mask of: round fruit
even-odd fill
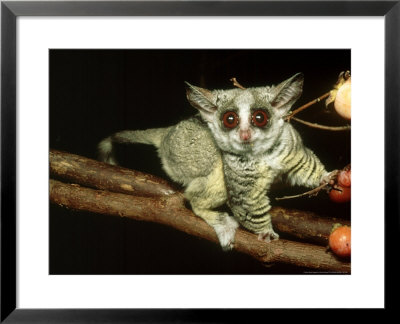
[[[351,170],[347,170],[349,171],[341,171],[338,176],[338,183],[340,186],[349,187],[351,186]]]
[[[337,255],[341,257],[350,257],[351,253],[351,228],[348,226],[341,226],[337,228],[330,234],[329,239],[329,246],[332,251]]]
[[[350,120],[351,118],[351,78],[349,78],[338,90],[336,96],[334,104],[335,109],[339,115],[346,119]]]
[[[331,201],[338,203],[343,203],[347,202],[351,200],[351,188],[338,185],[329,192],[329,196]]]

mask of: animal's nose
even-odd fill
[[[251,138],[251,134],[250,129],[244,129],[246,130],[240,129],[239,132],[240,139],[243,141],[249,141]]]

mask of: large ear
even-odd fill
[[[276,109],[281,115],[285,115],[301,95],[303,86],[304,76],[302,73],[298,73],[276,86],[272,91],[272,98],[271,103],[272,107]]]
[[[192,106],[199,110],[204,119],[208,121],[212,121],[212,118],[217,109],[214,96],[211,91],[198,87],[192,85],[185,81],[186,87],[186,95],[189,102]]]

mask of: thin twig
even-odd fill
[[[307,125],[307,126],[319,129],[334,131],[344,131],[352,129],[350,125],[342,126],[330,126],[322,125],[314,123],[312,123],[293,117],[290,118],[292,119],[303,124]]]
[[[290,115],[286,116],[286,121],[290,121],[291,117],[292,119],[294,115],[295,115],[301,111],[305,110],[306,109],[312,105],[319,102],[324,99],[328,97],[330,93],[331,92],[328,92],[313,100],[300,107],[296,109],[292,112],[291,111]]]
[[[232,82],[233,82],[233,86],[240,88],[240,89],[245,90],[246,88],[241,85],[236,79],[235,77],[234,77],[229,80]]]
[[[320,191],[328,185],[330,183],[325,183],[309,191],[305,192],[301,194],[291,196],[287,196],[276,198],[274,199],[279,200],[291,199],[305,196],[309,196],[310,197],[318,194],[319,192]]]

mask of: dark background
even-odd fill
[[[299,72],[303,72],[305,76],[303,95],[293,108],[298,107],[329,91],[332,87],[341,71],[350,70],[350,50],[50,50],[50,148],[95,158],[97,142],[115,132],[126,129],[141,129],[169,126],[195,113],[195,109],[190,106],[185,97],[184,81],[210,89],[232,87],[229,78],[236,77],[243,86],[248,87],[276,84]],[[268,268],[260,266],[257,261],[234,251],[226,253],[216,244],[193,237],[162,225],[69,210],[50,204],[50,274],[237,274],[260,273],[302,273],[305,269],[279,265]],[[350,162],[350,132],[332,132],[310,128],[293,121],[292,123],[301,134],[306,145],[313,150],[329,170],[341,168]],[[117,155],[120,165],[168,178],[160,168],[160,161],[153,146],[142,145],[117,147]],[[321,215],[350,218],[350,204],[335,204],[330,202],[326,194],[321,193],[315,198],[301,198],[278,202],[282,206],[313,211]],[[328,125],[344,125],[348,123],[321,103],[314,105],[296,116],[312,122]],[[277,187],[270,194],[270,198],[305,192],[305,188],[287,188]]]

